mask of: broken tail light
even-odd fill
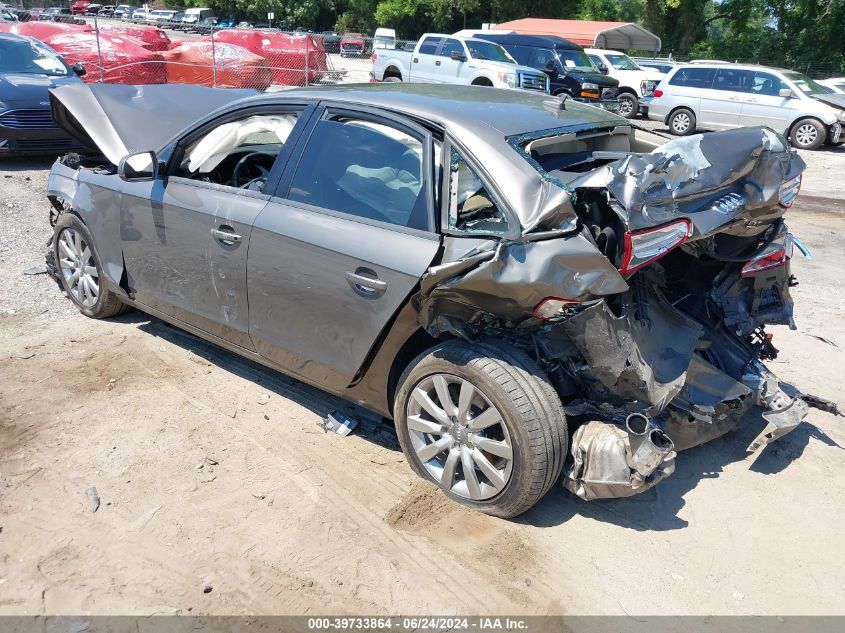
[[[779,189],[779,205],[784,208],[788,208],[792,206],[800,190],[802,182],[802,175],[800,174],[782,183]]]
[[[785,264],[792,259],[794,245],[808,259],[813,259],[809,249],[797,238],[784,230],[762,253],[745,263],[740,272],[743,277],[759,272],[776,268]]]
[[[692,226],[690,220],[682,219],[657,227],[634,232],[624,233],[624,251],[622,263],[619,270],[623,274],[629,274],[658,259],[686,241],[692,233]]]
[[[567,309],[580,304],[580,302],[572,300],[553,297],[547,297],[536,306],[534,310],[534,316],[544,320],[550,320],[564,316]]]

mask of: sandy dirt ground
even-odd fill
[[[103,323],[78,315],[45,275],[25,276],[22,271],[38,263],[47,237],[46,162],[0,162],[0,353],[0,614],[397,614],[510,613],[539,614],[844,614],[845,550],[842,546],[845,427],[843,419],[813,410],[804,425],[754,458],[744,449],[763,424],[750,418],[738,432],[679,455],[677,472],[653,490],[625,501],[583,502],[558,487],[518,521],[505,521],[466,511],[414,477],[405,463],[390,425],[368,415],[349,438],[323,433],[318,423],[332,409],[355,410],[329,395],[242,360],[136,311]],[[781,355],[771,368],[795,387],[835,400],[844,408],[842,351],[845,346],[845,248],[845,204],[840,176],[833,201],[803,196],[787,216],[791,227],[814,251],[814,259],[795,261],[797,331],[773,328]],[[825,151],[809,170],[805,192],[828,178],[820,168],[833,154]],[[95,487],[101,503],[94,513],[87,492]]]

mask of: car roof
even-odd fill
[[[501,44],[521,45],[540,48],[554,48],[570,50],[582,50],[581,46],[562,37],[541,35],[526,35],[515,33],[497,33],[493,30],[488,33],[480,33],[472,36],[477,39],[486,39]]]
[[[254,101],[265,103],[277,100],[294,100],[301,95],[310,99],[333,100],[385,109],[435,123],[440,127],[451,130],[462,129],[475,136],[503,138],[536,131],[600,123],[610,121],[622,125],[628,124],[624,119],[607,111],[571,101],[562,104],[560,99],[547,94],[518,90],[504,90],[457,85],[410,83],[379,83],[375,84],[354,84],[300,88],[248,97],[241,101],[245,104]]]
[[[621,51],[616,50],[612,49],[605,49],[588,47],[583,50],[589,53],[601,53],[608,54],[606,53],[615,54],[626,54]]]
[[[741,64],[726,62],[706,62],[701,61],[693,63],[678,64],[677,67],[711,67],[721,69],[725,68],[742,70],[762,70],[785,73],[801,72],[788,69],[773,67],[757,64]]]

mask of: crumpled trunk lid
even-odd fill
[[[49,91],[53,119],[74,138],[90,149],[101,153],[115,166],[129,153],[138,151],[161,150],[182,130],[215,110],[236,100],[256,94],[254,90],[217,89],[191,85],[158,85],[81,84],[58,87]]]

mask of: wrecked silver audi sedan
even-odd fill
[[[780,135],[761,127],[671,139],[633,128],[627,120],[586,105],[525,93],[455,86],[389,85],[296,90],[260,96],[191,86],[92,85],[57,88],[53,93],[53,116],[92,152],[65,156],[53,165],[48,187],[55,230],[48,261],[63,289],[85,315],[104,319],[133,306],[254,360],[393,418],[403,451],[415,473],[439,486],[450,498],[484,512],[509,518],[529,510],[563,474],[563,485],[583,499],[622,497],[645,491],[673,472],[677,452],[730,431],[751,407],[762,407],[768,426],[749,448],[755,450],[798,426],[808,410],[805,399],[788,395],[762,363],[777,353],[764,329],[768,323],[793,326],[790,263],[793,248],[804,249],[782,221],[799,190],[804,163]]]

